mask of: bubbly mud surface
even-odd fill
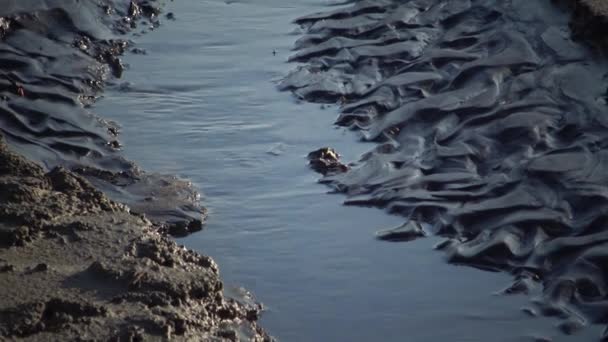
[[[516,279],[508,293],[526,292],[535,284],[542,284],[544,299],[539,305],[541,314],[563,317],[562,330],[568,334],[579,329],[587,321],[605,324],[608,311],[605,261],[608,256],[607,206],[608,134],[608,64],[600,53],[571,39],[568,12],[548,1],[363,1],[336,10],[302,17],[295,21],[304,27],[307,33],[297,41],[291,61],[307,63],[286,77],[281,87],[311,102],[342,102],[338,124],[362,131],[364,138],[379,144],[344,172],[333,172],[322,180],[348,196],[347,204],[382,207],[406,217],[408,221],[394,230],[379,232],[379,239],[410,240],[434,234],[450,238],[436,248],[445,250],[451,262],[511,272]]]

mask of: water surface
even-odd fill
[[[571,338],[562,335],[553,327],[557,322],[551,319],[530,317],[519,309],[530,305],[529,298],[522,296],[505,297],[492,295],[509,283],[510,275],[445,264],[441,254],[431,248],[438,240],[429,238],[405,244],[380,242],[374,239],[374,231],[403,223],[403,219],[375,209],[343,206],[344,196],[325,194],[329,189],[316,183],[317,177],[306,165],[306,153],[321,146],[332,146],[342,153],[345,160],[355,160],[374,145],[360,142],[356,133],[332,126],[339,108],[298,102],[293,96],[277,91],[277,84],[295,65],[285,63],[299,32],[291,22],[294,18],[324,9],[327,3],[315,1],[185,1],[168,3],[167,10],[175,13],[176,21],[167,21],[152,34],[136,38],[147,55],[130,55],[125,59],[131,66],[124,80],[107,89],[104,100],[96,104],[96,112],[121,124],[125,155],[147,170],[177,174],[192,181],[204,194],[203,200],[210,213],[205,232],[182,239],[180,243],[215,257],[228,286],[248,288],[267,308],[261,323],[275,336],[284,341],[529,341],[534,336],[554,337],[554,341],[591,340],[598,337],[598,328],[587,329]]]

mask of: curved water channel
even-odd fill
[[[176,21],[167,21],[153,33],[135,38],[139,47],[147,51],[146,55],[127,55],[124,60],[131,65],[125,79],[107,89],[105,99],[96,104],[96,113],[121,123],[125,154],[148,171],[176,174],[192,181],[203,193],[203,203],[210,210],[206,230],[180,240],[184,245],[216,258],[228,287],[243,287],[251,291],[267,307],[261,323],[281,341],[532,341],[541,336],[555,341],[594,340],[599,334],[599,327],[591,327],[572,337],[563,335],[555,327],[557,320],[527,316],[520,308],[530,306],[530,297],[493,295],[508,284],[511,276],[446,264],[432,247],[438,240],[431,238],[405,243],[387,243],[374,240],[374,231],[403,223],[403,218],[390,216],[378,209],[342,206],[342,195],[327,195],[328,188],[315,182],[319,176],[307,168],[306,156],[309,151],[324,146],[332,146],[342,153],[345,161],[355,160],[373,145],[359,142],[356,133],[332,126],[338,112],[336,107],[300,103],[293,97],[276,89],[277,82],[295,66],[285,62],[299,33],[291,21],[296,17],[325,9],[330,3],[316,0],[243,0],[169,1],[166,11],[175,13]]]

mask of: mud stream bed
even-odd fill
[[[450,265],[432,247],[441,240],[433,237],[402,243],[378,242],[374,237],[375,231],[401,225],[404,219],[374,208],[343,206],[344,195],[326,194],[330,189],[317,183],[318,176],[307,167],[306,153],[323,146],[332,146],[342,154],[345,161],[355,161],[377,144],[361,142],[357,133],[332,125],[339,113],[339,106],[307,103],[277,89],[280,82],[296,65],[286,62],[296,41],[303,32],[291,21],[306,14],[331,10],[329,3],[307,0],[253,1],[176,1],[167,4],[166,12],[174,12],[176,21],[168,21],[154,32],[137,38],[138,47],[148,53],[126,56],[125,61],[131,65],[123,80],[109,86],[94,110],[101,116],[120,123],[125,156],[147,170],[179,176],[192,181],[203,193],[203,202],[210,212],[204,231],[178,241],[215,258],[228,285],[235,291],[249,290],[267,307],[261,323],[274,336],[283,341],[531,341],[537,338],[549,338],[553,341],[594,340],[600,335],[601,326],[590,326],[571,336],[564,335],[556,326],[561,322],[558,318],[531,317],[524,308],[537,310],[531,302],[542,290],[537,286],[530,295],[495,295],[513,280],[512,275]]]

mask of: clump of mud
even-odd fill
[[[576,38],[586,41],[604,51],[608,51],[608,34],[605,33],[608,26],[608,3],[604,0],[570,0],[569,2],[573,13],[570,26]]]
[[[333,148],[324,147],[308,154],[309,166],[315,171],[324,175],[325,176],[344,172],[348,171],[348,166],[340,162],[340,156]]]
[[[212,259],[187,250],[161,234],[151,221],[130,212],[127,207],[111,200],[80,176],[60,167],[47,172],[37,165],[11,152],[0,135],[0,275],[0,339],[57,340],[98,340],[125,341],[159,339],[218,341],[235,341],[239,340],[268,341],[269,337],[256,323],[261,310],[259,305],[246,304],[225,297],[217,266]]]
[[[588,323],[608,323],[608,287],[606,283],[608,182],[608,64],[598,51],[579,41],[569,28],[572,13],[551,1],[439,0],[363,0],[327,12],[309,15],[295,20],[307,33],[296,42],[291,61],[303,63],[285,78],[279,87],[306,101],[342,104],[337,124],[359,131],[364,140],[377,142],[376,147],[343,172],[331,172],[321,180],[348,196],[346,204],[382,207],[407,218],[402,226],[377,233],[378,238],[391,241],[406,241],[432,234],[447,237],[437,248],[445,251],[450,262],[512,273],[516,280],[504,293],[527,293],[533,288],[542,290],[542,297],[531,312],[560,317],[560,329],[569,335]]]
[[[108,79],[121,77],[126,67],[119,57],[133,45],[125,34],[131,32],[137,35],[160,26],[160,4],[155,1],[141,0],[124,1],[112,0],[95,1],[91,0],[3,0],[0,12],[0,131],[17,152],[42,165],[47,171],[60,166],[84,176],[113,199],[129,205],[132,210],[145,214],[152,220],[165,225],[164,230],[181,236],[200,229],[205,218],[205,212],[198,202],[198,194],[189,182],[170,176],[146,173],[120,155],[119,128],[116,123],[106,121],[90,112],[90,105],[94,103]]]

